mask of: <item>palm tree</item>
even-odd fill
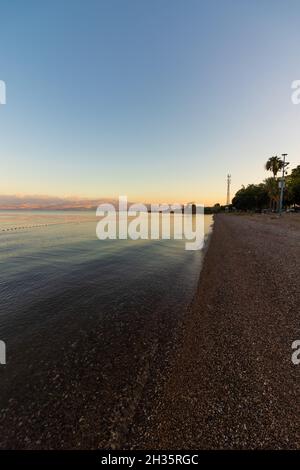
[[[279,200],[279,192],[278,183],[275,177],[270,177],[266,179],[265,178],[264,183],[265,188],[267,191],[269,196],[270,204],[270,208],[274,210],[276,210]]]
[[[283,165],[283,161],[277,156],[271,156],[267,161],[265,165],[265,169],[268,171],[272,171],[273,173],[274,179],[277,175],[278,171],[279,171],[282,169]]]

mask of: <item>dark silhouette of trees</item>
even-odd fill
[[[239,210],[261,210],[264,208],[268,207],[269,203],[269,197],[268,192],[264,184],[262,183],[258,185],[251,184],[246,187],[242,187],[236,194],[232,201],[234,207]]]
[[[291,205],[296,205],[294,204],[300,205],[300,165],[297,166],[297,167],[292,170],[291,175],[290,175],[286,178],[287,188],[286,193],[287,191],[287,198],[290,206]]]
[[[268,171],[272,171],[274,178],[276,178],[278,172],[282,169],[283,165],[283,161],[277,156],[271,156],[267,161],[265,165],[265,169]]]
[[[266,168],[273,172],[274,176],[265,179],[263,183],[257,185],[251,184],[246,187],[243,186],[235,195],[232,201],[233,206],[238,210],[260,211],[268,208],[274,211],[278,209],[280,191],[278,185],[280,178],[276,178],[277,173],[282,167],[282,163],[278,157],[271,157],[266,164]],[[284,206],[287,207],[294,205],[300,205],[300,165],[299,165],[291,171],[291,174],[286,177],[284,195]]]

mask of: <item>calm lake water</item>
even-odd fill
[[[41,328],[47,315],[64,314],[64,305],[60,306],[59,313],[51,310],[51,301],[64,291],[75,291],[80,293],[80,304],[76,295],[76,311],[73,315],[82,315],[90,303],[98,302],[97,309],[105,315],[109,315],[111,311],[122,310],[127,302],[148,303],[158,290],[162,298],[174,297],[181,304],[190,300],[193,294],[199,274],[202,255],[201,251],[186,251],[182,240],[137,240],[98,240],[95,232],[97,220],[94,212],[66,211],[41,212],[37,211],[0,211],[0,261],[1,265],[0,280],[1,307],[0,326],[0,333],[5,333],[6,339],[15,334],[14,328],[20,322],[24,327],[31,316],[27,308],[42,300],[49,300],[47,311],[39,312],[39,319]],[[208,233],[212,222],[211,216],[205,216],[205,232]]]
[[[203,255],[201,251],[185,251],[183,240],[97,240],[96,231],[97,219],[94,212],[66,211],[0,211],[0,293],[1,297],[0,316],[0,339],[7,343],[7,364],[0,367],[0,407],[4,410],[2,418],[3,428],[1,447],[37,448],[42,447],[61,447],[67,442],[69,446],[90,448],[110,441],[108,436],[116,401],[124,400],[136,401],[141,391],[136,389],[128,392],[129,383],[133,384],[138,376],[146,377],[149,364],[160,351],[160,345],[169,334],[192,299],[198,280]],[[72,427],[85,408],[84,421],[95,424],[95,413],[82,394],[83,382],[88,385],[87,395],[97,396],[97,411],[102,417],[97,431],[85,430],[85,440],[74,441]],[[37,431],[36,412],[50,410],[44,416],[49,428],[47,432]],[[212,222],[211,216],[205,216],[205,233],[209,233]],[[53,442],[58,434],[65,436],[61,443]],[[69,421],[69,431],[60,427]],[[68,405],[60,398],[66,394],[68,398]],[[15,436],[14,429],[18,424],[19,434]],[[58,395],[52,394],[53,386]]]

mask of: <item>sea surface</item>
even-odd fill
[[[0,422],[3,426],[0,442],[1,448],[90,448],[109,444],[114,440],[118,443],[124,430],[114,429],[120,421],[116,416],[116,406],[125,401],[132,411],[136,406],[148,377],[150,364],[159,364],[158,357],[162,357],[162,345],[180,320],[182,313],[192,300],[197,285],[203,257],[203,251],[188,251],[184,249],[185,240],[99,240],[96,235],[97,218],[93,211],[0,211],[0,339],[6,342],[7,365],[0,365]],[[205,234],[209,234],[212,224],[212,216],[205,216]],[[39,419],[42,412],[44,421],[43,432]]]

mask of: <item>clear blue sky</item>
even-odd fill
[[[300,78],[299,46],[300,42],[300,1],[269,0],[227,1],[173,0],[43,0],[2,0],[0,4],[0,78],[7,84],[7,104],[0,107],[0,194],[35,194],[113,197],[126,193],[131,200],[152,201],[173,201],[224,202],[226,195],[226,173],[231,171],[234,191],[242,184],[258,182],[267,176],[263,168],[266,158],[277,153],[288,152],[293,165],[299,164],[300,148],[299,137],[300,107],[291,103],[291,82]]]

